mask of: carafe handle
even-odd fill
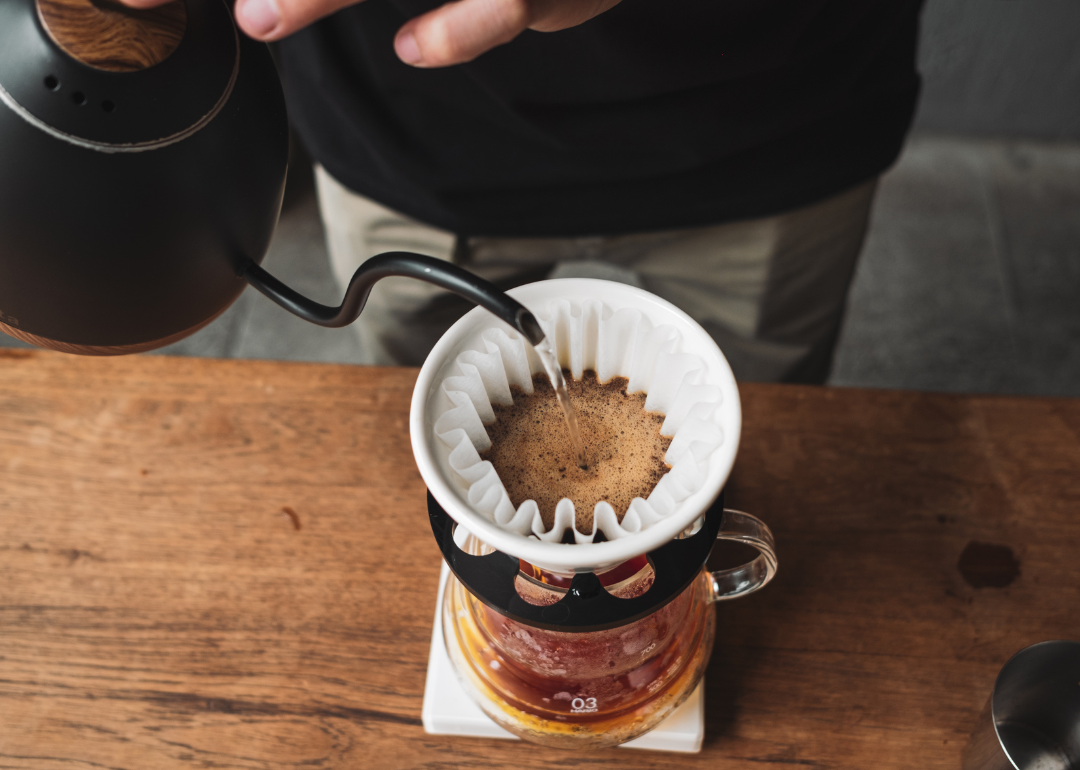
[[[776,574],[778,565],[773,535],[766,524],[750,514],[725,508],[717,539],[744,543],[757,549],[760,553],[755,559],[741,566],[709,573],[711,591],[709,599],[712,603],[741,597],[759,590],[770,582]]]

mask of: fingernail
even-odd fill
[[[263,37],[272,32],[279,24],[281,20],[280,14],[275,0],[244,0],[238,8],[237,13],[246,32],[255,37]]]
[[[412,33],[407,32],[399,36],[395,42],[395,49],[397,54],[402,61],[411,65],[415,65],[421,62],[422,56],[415,39]]]

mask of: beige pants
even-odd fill
[[[545,278],[594,277],[631,283],[669,300],[698,321],[716,339],[740,380],[824,383],[828,375],[856,261],[863,242],[876,183],[876,179],[814,205],[772,217],[706,227],[645,234],[562,238],[456,238],[454,234],[419,223],[354,193],[317,166],[317,187],[333,270],[343,288],[363,261],[385,251],[406,250],[452,261],[506,289]],[[471,306],[457,296],[413,279],[389,278],[377,283],[356,325],[366,363],[420,365],[439,336]]]

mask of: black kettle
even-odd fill
[[[108,355],[139,352],[167,345],[198,330],[219,316],[249,284],[292,312],[322,326],[344,326],[357,318],[374,282],[388,275],[407,275],[437,284],[493,311],[536,344],[544,332],[526,309],[486,281],[444,261],[403,252],[380,255],[364,263],[353,278],[340,308],[321,306],[290,289],[260,267],[278,218],[287,170],[288,134],[285,100],[269,49],[238,32],[226,0],[178,0],[151,11],[134,11],[111,0],[0,0],[0,330],[32,344],[73,353]]]

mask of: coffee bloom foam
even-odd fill
[[[497,328],[484,329],[453,362],[460,374],[444,378],[441,387],[446,405],[434,425],[435,434],[450,448],[449,464],[466,489],[466,498],[473,509],[505,530],[557,543],[570,528],[578,544],[591,543],[599,530],[609,541],[635,534],[676,513],[681,502],[700,489],[706,480],[708,458],[724,441],[724,433],[713,417],[723,398],[719,387],[706,381],[706,364],[699,356],[680,352],[681,334],[674,326],[655,326],[637,309],[612,310],[598,300],[555,300],[535,314],[557,351],[560,364],[579,380],[586,370],[595,370],[601,383],[620,376],[629,379],[628,392],[646,392],[645,410],[666,415],[660,433],[673,438],[664,459],[671,466],[646,499],[634,498],[621,522],[610,504],[603,500],[595,504],[592,533],[581,533],[575,528],[575,505],[566,497],[557,504],[552,529],[546,530],[536,501],[528,500],[515,509],[494,467],[479,456],[492,445],[484,425],[495,422],[492,404],[511,405],[511,386],[531,394],[534,374],[543,373],[543,367],[533,348],[520,335]]]

